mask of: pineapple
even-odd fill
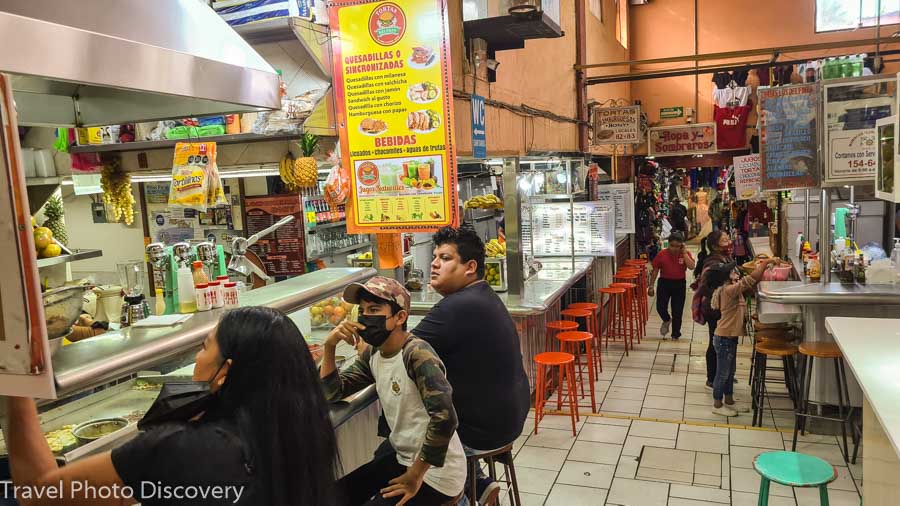
[[[304,156],[294,161],[294,178],[297,185],[301,188],[308,188],[317,186],[318,172],[317,162],[313,156],[317,148],[319,139],[316,135],[310,133],[306,133],[301,140],[300,146]]]
[[[47,202],[44,207],[44,214],[46,219],[42,225],[51,230],[54,238],[64,245],[68,245],[68,240],[64,220],[64,209],[62,199],[58,196],[53,196]]]

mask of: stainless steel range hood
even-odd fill
[[[0,4],[0,71],[11,74],[20,125],[69,126],[93,126],[280,108],[278,78],[271,66],[210,8],[197,0],[164,0],[142,1],[101,0],[61,1],[57,0],[3,0]]]

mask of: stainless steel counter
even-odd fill
[[[524,295],[512,295],[505,292],[497,293],[512,316],[524,316],[543,314],[557,301],[580,279],[590,270],[593,264],[592,260],[576,259],[574,271],[571,260],[549,259],[541,259],[543,269],[525,283]],[[411,309],[414,314],[426,314],[442,297],[439,293],[425,291],[411,292]]]
[[[98,336],[61,348],[52,359],[58,395],[63,397],[77,391],[100,385],[125,375],[166,363],[195,349],[215,326],[224,310],[196,313],[185,323],[174,327],[158,328],[127,328]],[[265,306],[274,308],[288,313],[339,292],[349,283],[363,281],[375,275],[375,269],[347,268],[330,268],[297,277],[242,294],[240,303],[244,306]]]
[[[893,285],[873,285],[843,284],[835,282],[827,284],[789,281],[785,282],[770,282],[764,281],[759,284],[759,300],[785,304],[851,304],[855,305],[884,304],[900,304],[900,287]]]

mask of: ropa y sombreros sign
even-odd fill
[[[698,154],[709,154],[717,152],[715,123],[701,123],[695,124],[678,126],[651,128],[648,137],[648,155],[653,156],[672,156]]]

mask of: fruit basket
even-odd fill
[[[507,265],[505,257],[498,257],[494,258],[485,258],[485,279],[491,287],[493,289],[498,292],[503,292],[507,291]]]

